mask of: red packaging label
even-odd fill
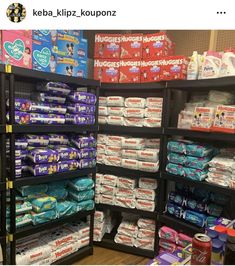
[[[142,50],[143,34],[125,34],[121,36],[121,47],[120,58],[123,59],[141,59],[142,57]]]
[[[120,64],[119,60],[111,60],[97,59],[95,60],[94,61],[94,79],[99,80],[104,83],[118,83],[119,79],[119,66]]]
[[[120,72],[119,83],[140,83],[140,77],[141,61],[129,60],[121,60],[120,63]]]
[[[143,38],[143,54],[142,52],[143,59],[150,59],[155,58],[161,56],[172,55],[173,51],[173,44],[172,42],[164,32],[158,32],[160,33],[148,34],[144,35]]]
[[[95,37],[95,47],[94,58],[107,59],[119,59],[120,55],[120,47],[121,35],[119,34],[96,34]]]
[[[156,82],[160,81],[161,71],[162,69],[162,65],[159,64],[159,60],[143,60],[141,64],[141,83],[148,82]]]

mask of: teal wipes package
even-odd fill
[[[78,192],[78,191],[70,189],[68,194],[69,194],[70,197],[74,200],[79,202],[82,201],[86,200],[90,200],[94,198],[94,190],[90,189],[92,190],[86,190]]]
[[[94,209],[94,201],[92,200],[85,200],[87,201],[82,201],[77,203],[77,212],[80,211],[88,211]]]
[[[71,201],[65,200],[66,201],[61,201],[57,202],[56,210],[57,214],[58,219],[59,218],[65,216],[71,215],[75,213],[76,213],[77,209],[77,205],[76,203]]]
[[[68,191],[64,188],[66,187],[60,186],[49,186],[48,188],[47,195],[55,198],[58,200],[64,200],[68,195]]]
[[[186,154],[186,146],[188,143],[192,143],[193,142],[183,140],[181,141],[174,141],[172,140],[168,142],[167,146],[167,150],[173,152],[182,154]]]
[[[209,157],[200,157],[186,156],[186,159],[185,166],[192,168],[198,169],[202,170],[208,167],[209,163],[209,161],[213,158]]]
[[[185,155],[176,153],[170,152],[167,157],[168,161],[175,164],[179,164],[184,165],[186,163],[187,159]]]
[[[34,195],[36,196],[32,199],[31,200],[32,207],[34,212],[38,213],[51,210],[56,208],[57,200],[53,197],[46,195]]]
[[[32,209],[32,204],[28,201],[24,201],[26,202],[17,202],[15,206],[16,211],[16,215],[18,215],[26,213],[31,211]],[[7,206],[6,213],[7,217],[10,217],[10,206]]]
[[[199,157],[203,157],[208,156],[212,154],[213,154],[214,151],[213,146],[210,145],[206,145],[194,143],[195,144],[188,144],[186,147],[186,154],[189,155]]]
[[[92,189],[94,186],[94,182],[91,178],[87,177],[80,177],[82,178],[78,178],[73,180],[68,183],[69,187],[70,187],[75,190],[80,191]]]
[[[201,170],[192,168],[184,167],[183,166],[184,176],[186,177],[193,180],[198,181],[202,181],[207,177],[208,171],[209,170]]]
[[[19,188],[18,189],[18,190],[21,194],[21,196],[27,196],[35,194],[43,193],[47,192],[48,188],[47,184],[38,184],[40,185],[27,186],[23,186]]]
[[[57,213],[55,209],[51,210],[45,212],[37,213],[33,212],[31,213],[32,217],[33,226],[34,225],[43,223],[56,219],[57,217]]]
[[[167,172],[172,174],[177,175],[183,176],[184,174],[184,170],[183,166],[178,164],[168,163],[166,167],[166,170]]]

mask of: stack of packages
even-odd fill
[[[155,228],[155,221],[149,219],[139,218],[129,214],[123,214],[122,222],[120,224],[117,230],[117,234],[115,236],[114,241],[117,243],[121,244],[138,248],[150,250],[154,250]]]
[[[16,265],[49,265],[71,254],[84,247],[89,245],[89,235],[90,229],[88,223],[82,222],[77,222],[75,223],[65,224],[64,226],[42,232],[32,236],[24,238],[17,242],[16,247]]]
[[[208,176],[206,180],[208,182],[227,187],[234,188],[235,188],[235,149],[233,148],[226,148],[220,150],[220,154],[214,157],[209,163],[209,171]]]
[[[136,179],[115,176],[115,175],[104,174],[96,173],[96,191],[95,200],[97,204],[100,203],[104,204],[120,206],[126,208],[130,208],[134,209],[135,208],[141,210],[154,212],[155,208],[155,202],[157,183],[155,179],[141,177],[139,180],[139,186],[137,187]]]
[[[168,142],[167,147],[168,153],[167,160],[168,158],[168,163],[166,167],[166,171],[171,174],[183,176],[190,179],[194,180],[201,181],[205,180],[208,174],[208,169],[209,163],[212,159],[219,151],[209,144],[202,144],[191,141],[183,140],[175,141],[173,140]]]
[[[99,113],[98,122],[101,124],[119,125],[124,126],[147,127],[161,127],[162,110],[163,98],[154,97],[144,98],[132,97],[126,98],[119,96],[111,96],[107,97],[99,97]]]
[[[169,214],[187,221],[194,224],[199,227],[203,227],[212,225],[218,217],[222,214],[223,208],[228,202],[228,197],[219,194],[206,191],[201,189],[185,187],[186,186],[180,187],[178,184],[176,187],[176,191],[171,191],[168,195],[168,201],[166,207],[166,212]]]
[[[20,195],[16,197],[16,228],[22,227],[31,224],[35,225],[66,216],[71,215],[80,211],[86,211],[94,209],[94,189],[93,191],[94,183],[90,177],[85,177],[83,178],[79,178],[69,181],[59,181],[50,183],[31,186],[24,186],[19,188],[18,191]],[[7,221],[7,228],[9,231],[10,221],[10,215]],[[10,214],[10,208],[8,207],[7,213]]]
[[[115,220],[112,218],[109,210],[105,211],[95,211],[94,218],[94,223],[93,240],[98,242],[102,241],[102,237],[103,238],[105,233],[111,233],[115,225]]]
[[[97,142],[97,163],[108,165],[121,167],[130,169],[143,171],[148,172],[157,172],[159,168],[158,158],[159,150],[159,139],[152,139],[134,138],[128,137],[107,135],[99,134]]]
[[[92,136],[75,135],[71,137],[62,134],[34,135],[29,134],[17,139],[15,143],[16,149],[16,177],[21,177],[21,172],[30,172],[32,175],[37,176],[51,174],[58,172],[64,172],[79,169],[96,167],[96,139]]]
[[[174,56],[174,44],[165,32],[158,32],[160,33],[142,34],[95,34],[94,71],[94,79],[101,80],[102,83],[132,83],[157,82],[162,80],[181,79],[186,79],[187,73],[188,58],[184,56]]]
[[[19,98],[15,99],[15,124],[64,124],[87,125],[91,125],[95,123],[95,109],[96,97],[94,94],[83,91],[78,91],[82,89],[73,90],[67,84],[56,82],[50,82],[37,85],[37,90],[39,91],[34,97],[35,101],[24,99]],[[7,107],[9,107],[9,100],[7,100]],[[9,112],[7,115],[7,119],[9,119]]]

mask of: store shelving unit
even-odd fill
[[[90,174],[94,180],[96,173],[96,168],[78,170],[69,172],[57,173],[51,175],[39,176],[24,176],[20,178],[15,178],[15,140],[16,134],[39,133],[75,133],[79,134],[84,133],[92,133],[96,136],[98,128],[98,100],[96,106],[96,121],[94,125],[90,126],[68,125],[19,125],[15,123],[15,94],[18,88],[18,84],[22,82],[25,86],[28,82],[31,86],[35,86],[37,82],[46,81],[54,81],[68,83],[71,87],[75,88],[79,86],[87,87],[89,92],[95,93],[98,99],[100,83],[97,81],[86,79],[71,77],[25,69],[21,68],[8,66],[6,69],[5,79],[8,84],[9,94],[9,119],[8,126],[6,127],[10,140],[10,171],[8,185],[10,192],[10,197],[11,203],[10,210],[11,216],[10,229],[8,233],[8,237],[10,242],[10,259],[9,264],[15,264],[16,246],[16,240],[29,236],[47,229],[50,229],[63,224],[81,219],[90,216],[90,241],[89,246],[83,248],[65,258],[55,262],[57,264],[69,264],[88,255],[93,253],[93,233],[94,211],[82,211],[72,215],[41,224],[22,227],[16,229],[15,219],[16,215],[15,208],[15,199],[17,188],[26,185],[30,185],[66,179],[73,178]]]

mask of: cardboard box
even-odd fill
[[[140,83],[140,77],[141,61],[131,60],[121,60],[120,63],[120,70],[119,83]]]
[[[202,131],[210,131],[213,124],[214,120],[215,109],[211,107],[196,107],[194,113],[194,117],[192,123],[191,129],[193,130]]]
[[[119,68],[120,64],[119,60],[103,59],[98,59],[94,60],[94,79],[99,80],[102,82],[107,83],[118,83],[119,79]]]
[[[88,43],[87,39],[80,38],[79,41],[78,47],[77,48],[75,52],[75,56],[81,59],[86,60],[87,60],[88,54]]]
[[[141,83],[148,82],[157,82],[161,80],[160,78],[162,69],[162,65],[159,64],[159,60],[143,60],[141,63]]]
[[[219,105],[216,110],[214,122],[212,129],[212,131],[216,131],[228,133],[235,133],[235,107],[233,106],[229,106]]]
[[[143,38],[143,34],[125,34],[121,36],[121,47],[120,58],[123,59],[141,59],[142,57],[142,48]]]
[[[83,38],[83,30],[58,30],[57,32],[62,34],[66,34],[75,36],[79,38]]]
[[[95,47],[94,58],[99,59],[119,59],[120,57],[120,49],[121,35],[119,34],[96,34],[95,37]]]
[[[32,30],[5,30],[5,32],[7,32],[18,35],[23,36],[27,38],[32,38]]]
[[[28,38],[22,35],[23,36],[10,32],[12,31],[7,31],[3,30],[2,33],[2,62],[5,63],[20,67],[28,68],[31,69],[32,67],[32,42],[31,38]]]
[[[51,43],[51,31],[49,30],[33,30],[32,33],[32,39],[35,40],[44,42]]]

